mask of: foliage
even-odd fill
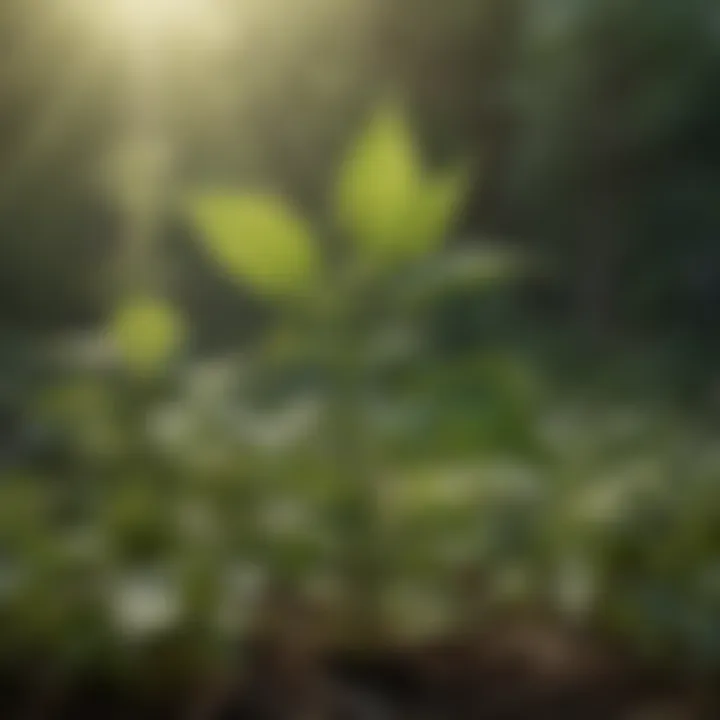
[[[204,233],[209,250],[224,270],[243,279],[249,279],[256,289],[271,295],[286,294],[291,296],[306,293],[316,285],[321,278],[321,267],[311,232],[294,212],[271,198],[207,194],[192,200],[193,217]]]
[[[143,374],[154,371],[163,366],[170,357],[178,350],[183,340],[183,332],[182,323],[173,309],[165,304],[153,300],[136,299],[119,308],[113,322],[112,334],[116,341],[120,352],[126,365],[136,371]]]
[[[208,251],[235,280],[286,309],[290,344],[271,342],[241,364],[221,361],[183,371],[179,351],[186,336],[181,320],[168,303],[143,296],[124,301],[113,316],[105,337],[117,352],[116,359],[51,388],[40,404],[40,419],[62,433],[68,467],[66,482],[53,493],[41,492],[45,515],[14,512],[8,531],[19,523],[22,533],[7,560],[12,583],[6,595],[8,620],[26,640],[38,630],[53,649],[65,652],[65,641],[78,630],[66,616],[58,617],[51,639],[43,623],[55,616],[41,593],[35,601],[32,588],[68,583],[74,572],[88,573],[88,595],[77,600],[94,606],[108,653],[123,635],[150,635],[183,625],[192,616],[202,624],[204,637],[217,639],[245,627],[252,606],[246,583],[283,581],[304,585],[339,581],[338,568],[351,568],[351,580],[370,581],[371,575],[355,575],[380,533],[374,470],[360,470],[366,461],[364,403],[367,363],[363,358],[393,307],[383,307],[369,335],[357,320],[368,304],[367,287],[399,287],[394,251],[385,260],[395,271],[388,277],[381,263],[372,265],[373,276],[341,287],[320,282],[323,249],[303,222],[278,199],[222,193],[201,195],[189,202],[189,212],[200,228]],[[262,387],[278,382],[306,357],[294,338],[307,331],[322,344],[314,359],[323,382],[290,391],[265,393]],[[357,227],[350,227],[343,272],[347,278],[366,248],[350,242],[378,210],[358,175],[352,180],[358,197],[369,197],[366,206],[355,208]],[[447,217],[433,232],[449,230],[448,196],[443,185],[437,186],[439,202],[429,193],[432,182],[418,179],[422,196]],[[426,255],[427,227],[398,237],[406,256],[413,242]],[[9,498],[24,497],[23,480],[8,479],[4,486]],[[401,309],[413,294],[382,291],[381,296]],[[412,142],[409,127],[397,125],[395,142],[407,146]],[[370,513],[350,524],[347,513],[365,502]],[[391,206],[381,197],[384,209],[405,221],[407,206]],[[446,291],[452,287],[445,272],[438,286]],[[394,157],[398,151],[391,141],[383,150]],[[371,563],[370,574],[379,580],[380,567]],[[364,235],[369,247],[377,246],[377,239]],[[40,522],[26,529],[22,518]],[[387,245],[395,240],[388,235],[380,238]],[[307,309],[297,314],[298,301]]]
[[[339,224],[360,246],[362,251],[372,256],[388,257],[414,255],[434,249],[448,234],[451,222],[455,220],[466,190],[465,175],[455,172],[436,177],[426,176],[413,140],[400,113],[394,107],[388,107],[376,115],[365,135],[355,147],[346,161],[338,185],[337,211]]]
[[[510,236],[555,261],[556,274],[547,284],[563,305],[538,308],[540,329],[565,318],[569,304],[584,328],[606,312],[615,329],[638,328],[661,342],[673,342],[679,332],[706,350],[712,344],[717,272],[717,168],[718,63],[715,2],[709,0],[610,3],[605,0],[448,0],[444,2],[389,0],[379,16],[364,2],[316,0],[279,12],[277,1],[246,14],[243,1],[227,5],[242,16],[243,41],[225,55],[214,73],[193,66],[183,52],[182,67],[168,91],[168,131],[183,144],[182,163],[193,180],[208,177],[284,190],[302,212],[316,212],[322,204],[344,142],[382,85],[401,86],[418,118],[420,140],[441,160],[461,150],[485,169],[481,176],[470,177],[465,224],[470,233]],[[34,1],[7,0],[0,21],[4,33],[0,151],[2,174],[0,297],[6,318],[46,329],[95,319],[108,303],[108,274],[121,224],[93,181],[107,170],[97,165],[117,143],[117,117],[125,89],[117,59],[79,41],[61,8],[45,14]],[[182,244],[182,231],[167,230],[173,249],[173,282],[200,325],[216,321],[233,306],[214,280],[212,269]],[[392,171],[420,173],[407,147],[408,161],[376,176],[387,194],[407,191],[390,181]],[[463,173],[453,169],[445,181],[450,188]],[[534,295],[521,309],[535,311]]]
[[[308,285],[307,268],[322,265],[323,249],[302,220],[292,218],[281,201],[223,193],[190,203],[190,211],[205,231],[203,241],[240,285],[246,284],[281,308],[283,336],[238,357],[190,363],[176,353],[184,333],[169,305],[142,299],[121,306],[110,327],[122,364],[103,365],[50,387],[39,405],[38,421],[63,433],[64,475],[5,475],[0,488],[2,623],[9,653],[38,649],[76,667],[100,661],[133,667],[150,640],[191,627],[198,631],[181,641],[195,662],[216,662],[247,631],[268,587],[286,582],[341,610],[345,583],[361,580],[363,602],[372,599],[396,631],[414,636],[447,630],[465,616],[457,584],[468,571],[483,573],[489,623],[493,608],[511,603],[548,604],[562,614],[624,636],[651,654],[665,653],[706,665],[718,663],[718,597],[714,573],[718,459],[712,441],[673,416],[650,407],[589,404],[555,397],[533,371],[512,357],[483,353],[456,363],[417,350],[427,298],[505,277],[518,264],[492,248],[474,258],[445,251],[429,257],[425,229],[412,236],[405,225],[396,252],[385,253],[394,238],[364,235],[377,217],[374,204],[357,204],[344,246],[347,273],[367,249],[385,248],[358,283]],[[405,195],[393,206],[383,197],[383,213],[406,212]],[[409,128],[397,124],[395,142],[410,147]],[[374,198],[355,175],[355,198]],[[384,148],[395,160],[403,154],[390,141]],[[368,146],[366,133],[351,157]]]
[[[228,89],[223,127],[193,131],[175,107],[176,132],[188,134],[188,160],[236,178],[269,179],[262,194],[223,190],[195,193],[182,211],[219,275],[272,310],[272,324],[258,342],[215,360],[193,357],[181,305],[154,296],[125,299],[102,332],[102,360],[58,373],[21,412],[43,451],[27,462],[3,455],[0,495],[0,651],[10,658],[47,654],[74,669],[97,663],[139,672],[155,640],[169,634],[200,665],[230,658],[230,647],[246,635],[273,585],[297,587],[343,613],[349,600],[370,605],[399,632],[415,635],[438,633],[466,619],[457,582],[468,570],[483,575],[487,614],[511,604],[548,605],[563,616],[617,634],[649,654],[710,668],[720,664],[718,565],[719,460],[713,434],[673,409],[612,398],[606,385],[590,399],[557,388],[523,356],[499,353],[476,339],[462,358],[437,347],[427,316],[452,297],[456,316],[470,316],[497,288],[526,269],[528,244],[560,271],[546,282],[558,294],[573,286],[583,325],[612,308],[611,326],[644,325],[661,337],[694,307],[712,309],[713,275],[717,271],[716,134],[718,60],[713,3],[583,1],[415,3],[397,16],[404,34],[377,63],[408,81],[408,94],[420,111],[423,133],[414,133],[397,104],[381,107],[345,154],[339,150],[368,89],[372,69],[352,67],[329,97],[299,102],[282,112],[300,47],[278,68],[269,42],[248,94],[258,102],[256,115]],[[0,207],[2,290],[7,308],[21,306],[45,323],[54,311],[65,322],[65,305],[93,310],[109,295],[96,240],[115,224],[87,189],[89,148],[116,125],[86,112],[103,127],[73,131],[39,179],[22,175],[19,200]],[[65,87],[47,66],[27,88],[9,69],[0,80],[0,98],[22,97],[0,132],[0,155],[15,185],[15,133],[24,136],[24,115],[54,118],[47,105]],[[465,214],[473,224],[523,236],[512,253],[505,242],[469,241],[459,248],[446,246]],[[444,163],[450,147],[464,141],[488,147],[485,178],[479,182],[468,163]],[[541,334],[560,313],[540,308]],[[243,124],[236,157],[226,140]],[[658,371],[643,359],[638,375],[644,380]],[[3,394],[24,395],[13,376]],[[340,156],[339,173],[330,183],[330,166]],[[242,324],[220,306],[228,326]],[[501,310],[495,323],[511,325]]]

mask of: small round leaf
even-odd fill
[[[112,322],[111,334],[120,354],[126,364],[131,370],[140,374],[152,373],[162,368],[178,350],[183,342],[185,334],[184,324],[174,308],[169,304],[158,300],[139,298],[127,302],[119,308]]]

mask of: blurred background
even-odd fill
[[[80,671],[105,664],[115,674],[132,674],[150,639],[182,631],[187,665],[229,657],[253,624],[253,602],[274,587],[301,589],[338,608],[341,587],[358,577],[395,638],[438,636],[511,607],[542,611],[611,638],[645,659],[670,660],[701,674],[720,668],[720,465],[717,319],[720,307],[720,9],[712,0],[55,0],[2,0],[0,21],[0,656]],[[316,330],[230,275],[209,256],[183,202],[193,187],[270,192],[303,216],[330,255],[337,244],[330,205],[339,167],[383,97],[402,103],[423,158],[434,168],[464,161],[472,171],[446,253],[466,259],[486,247],[512,255],[524,271],[471,283],[446,283],[430,305],[361,339],[363,363],[345,396],[324,363]],[[124,298],[151,291],[173,311],[144,319],[140,355],[185,337],[182,353],[151,379],[122,371],[113,355],[114,313]],[[438,260],[420,280],[430,286],[446,266]],[[368,316],[385,314],[367,300]]]
[[[371,103],[388,88],[401,93],[433,158],[472,156],[478,169],[461,235],[498,237],[547,256],[553,277],[523,287],[501,310],[514,313],[492,323],[526,339],[578,351],[590,337],[615,357],[631,351],[657,351],[667,363],[712,365],[716,295],[715,123],[718,52],[713,2],[657,3],[553,0],[532,3],[453,0],[442,5],[309,0],[299,4],[212,1],[213,10],[193,8],[191,0],[165,10],[87,9],[92,3],[68,0],[40,9],[8,0],[3,9],[2,138],[3,202],[2,313],[6,330],[27,337],[93,325],[111,301],[114,284],[107,281],[123,235],[122,214],[104,186],[112,153],[128,158],[127,144],[140,124],[176,149],[174,179],[255,184],[279,190],[317,215],[340,153]],[[211,341],[230,346],[240,332],[235,313],[247,311],[197,257],[181,222],[163,229],[167,247],[157,272]],[[683,367],[674,380],[685,386],[699,376]],[[474,325],[467,312],[452,325]],[[154,14],[149,24],[132,16]]]

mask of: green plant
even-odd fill
[[[718,459],[712,441],[675,412],[551,396],[528,364],[514,355],[484,352],[456,358],[434,354],[423,333],[427,312],[444,293],[485,287],[518,271],[517,258],[489,246],[454,249],[445,245],[462,205],[466,171],[428,172],[399,110],[385,106],[351,148],[332,189],[327,232],[321,235],[284,200],[262,194],[198,193],[186,203],[207,252],[234,281],[257,292],[276,312],[264,338],[238,355],[193,362],[185,342],[189,332],[176,308],[149,293],[124,299],[102,336],[117,351],[109,367],[76,370],[41,398],[36,416],[55,431],[63,449],[61,466],[34,476],[7,476],[0,483],[0,618],[9,658],[24,648],[79,671],[98,660],[131,675],[152,663],[149,641],[165,637],[173,661],[156,672],[213,672],[233,655],[227,650],[251,628],[264,586],[328,594],[348,625],[342,629],[366,639],[387,616],[399,631],[426,632],[458,622],[478,598],[464,596],[456,581],[468,569],[483,571],[485,600],[550,606],[620,635],[649,652],[711,664],[718,659],[717,506]]]
[[[378,369],[374,351],[383,338],[414,327],[418,309],[448,288],[464,283],[491,280],[508,272],[507,256],[483,249],[458,256],[442,250],[461,211],[469,177],[464,167],[434,173],[425,167],[410,128],[397,106],[385,105],[374,116],[343,162],[330,202],[332,237],[319,237],[288,202],[261,194],[198,193],[187,203],[207,249],[228,275],[253,289],[281,309],[281,334],[295,351],[310,347],[323,379],[325,470],[334,480],[339,501],[334,507],[334,523],[342,530],[336,538],[343,550],[335,560],[346,575],[348,595],[360,611],[374,616],[383,575],[383,544],[381,514],[378,506],[380,474],[377,441],[367,420],[367,397]]]

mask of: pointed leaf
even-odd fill
[[[246,196],[230,194],[206,194],[195,198],[191,204],[191,212],[199,228],[204,234],[204,241],[209,251],[222,268],[237,279],[246,281],[261,293],[274,296],[295,296],[305,294],[319,278],[320,264],[317,248],[310,230],[302,219],[280,200],[266,196]]]
[[[120,307],[112,321],[111,334],[125,363],[131,370],[140,374],[152,373],[162,368],[183,343],[185,332],[183,322],[172,306],[161,301],[140,298],[132,300]]]
[[[410,130],[401,114],[396,109],[384,107],[372,120],[368,129],[352,149],[341,171],[337,189],[336,210],[340,226],[366,253],[381,257],[401,255],[412,249],[408,242],[409,219],[420,195],[422,184],[422,170],[419,157]]]
[[[408,221],[413,242],[419,251],[432,250],[442,243],[449,235],[465,200],[468,184],[468,176],[463,168],[432,178],[428,178],[423,185],[414,211]]]

